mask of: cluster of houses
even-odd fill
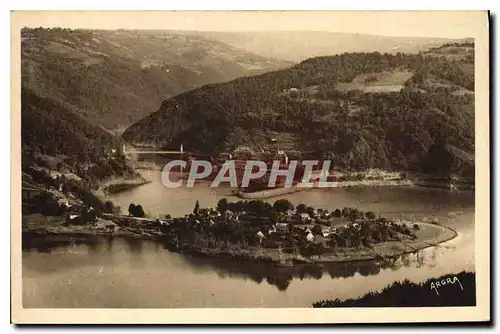
[[[285,210],[270,206],[266,203],[250,203],[252,202],[232,203],[234,211],[226,208],[200,208],[196,205],[193,213],[181,218],[168,218],[155,222],[160,230],[172,238],[188,245],[198,238],[207,240],[214,238],[222,242],[235,243],[245,240],[251,245],[255,246],[259,245],[264,248],[279,248],[285,252],[296,252],[305,250],[324,251],[338,247],[345,248],[359,247],[363,246],[370,247],[374,243],[382,242],[390,240],[399,240],[402,234],[410,237],[414,236],[412,231],[404,225],[378,217],[372,212],[364,212],[351,208],[338,209],[332,212],[325,210],[308,207],[302,204],[295,208],[290,204],[290,209]]]
[[[380,170],[381,169],[369,169],[369,170],[362,172],[347,173],[339,172],[330,172],[327,178],[327,180],[331,182],[340,181],[359,181],[363,180],[370,181],[400,181],[405,179],[405,175],[400,172]]]
[[[259,243],[265,247],[272,244],[276,245],[293,239],[297,244],[322,244],[326,246],[331,239],[335,239],[334,243],[340,246],[349,247],[350,242],[345,236],[347,230],[350,233],[361,229],[361,222],[348,222],[346,219],[345,224],[332,225],[332,219],[341,218],[341,211],[337,210],[331,213],[327,210],[308,208],[304,207],[307,211],[294,209],[278,215],[277,219],[272,220],[268,217],[258,217],[251,215],[244,211],[236,212],[226,209],[222,213],[214,208],[195,208],[193,214],[184,216],[184,221],[188,222],[194,226],[212,226],[218,222],[228,223],[229,225],[242,226],[248,223],[252,226],[258,226],[255,236]],[[172,219],[157,220],[161,229],[172,224]],[[250,222],[257,222],[254,225]]]

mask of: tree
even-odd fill
[[[327,240],[327,246],[333,249],[336,249],[334,248],[338,247],[337,238],[336,240],[335,236],[332,236],[332,238]]]
[[[296,210],[299,214],[304,213],[308,212],[307,211],[307,206],[304,204],[299,204],[298,206],[297,204]]]
[[[314,255],[319,256],[323,255],[327,253],[327,249],[326,248],[322,243],[318,243],[313,246],[314,251]]]
[[[372,220],[376,219],[376,216],[374,212],[370,211],[368,211],[367,213],[366,211],[366,215],[365,213],[367,219]]]
[[[278,222],[279,215],[278,214],[276,211],[270,211],[269,213],[269,217],[270,221],[274,224]]]
[[[199,210],[200,204],[199,206],[199,201],[197,200],[194,208],[193,211],[194,214],[197,215]]]
[[[128,212],[130,216],[134,216],[135,211],[136,209],[136,205],[133,203],[132,203],[129,205]]]
[[[379,229],[375,229],[371,234],[371,239],[375,241],[377,243],[382,242],[384,241],[384,237],[381,230]]]
[[[114,213],[115,211],[115,207],[113,203],[113,202],[108,200],[108,201],[105,202],[103,211],[106,213]]]
[[[312,231],[313,235],[323,235],[322,229],[321,225],[317,224],[313,227]]]
[[[357,209],[353,209],[350,214],[349,218],[352,222],[356,222],[355,221],[362,218],[362,212]]]
[[[136,217],[144,217],[145,215],[145,213],[141,205],[137,205],[136,210]]]
[[[336,209],[333,214],[334,217],[341,217],[342,215],[342,213],[340,209]]]
[[[286,199],[280,199],[276,201],[275,201],[273,205],[274,210],[278,212],[279,213],[284,213],[288,211],[289,210],[293,210],[294,208],[293,204],[289,201]]]
[[[255,214],[260,216],[265,214],[266,209],[267,207],[263,201],[261,200],[252,200],[248,202],[246,206],[247,211],[248,211]]]
[[[228,208],[228,202],[226,198],[223,198],[219,200],[217,204],[217,210],[221,213],[225,212]]]
[[[133,204],[130,204],[128,211],[129,211],[129,215],[135,217],[141,217],[141,218],[145,216],[145,213],[141,205],[136,205],[132,203]]]
[[[342,213],[342,217],[347,218],[351,217],[353,210],[352,208],[344,207],[341,213]]]
[[[307,246],[301,246],[299,249],[299,253],[303,256],[307,258],[309,258],[314,255],[314,247],[309,245],[305,245]]]
[[[315,211],[313,207],[309,206],[310,207],[307,207],[306,211],[309,215],[311,218],[315,217]]]

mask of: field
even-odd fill
[[[351,83],[339,83],[336,87],[337,90],[344,91],[360,90],[366,93],[373,92],[398,92],[404,88],[404,84],[413,76],[413,73],[405,70],[397,70],[393,71],[386,71],[379,73],[371,73],[361,74],[355,77]]]

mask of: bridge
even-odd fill
[[[171,150],[170,151],[166,150],[126,150],[126,146],[124,143],[122,149],[123,150],[123,154],[182,154],[184,153],[183,146],[183,145],[180,146],[180,150],[179,151]]]

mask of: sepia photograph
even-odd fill
[[[12,39],[11,179],[12,323],[352,323],[490,321],[489,12],[480,11],[12,11],[11,15]]]

